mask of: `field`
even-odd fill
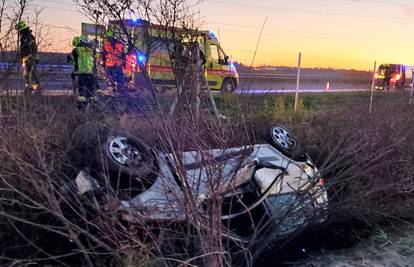
[[[298,113],[293,112],[294,96],[290,94],[264,95],[235,95],[215,94],[215,99],[221,114],[227,117],[220,123],[204,112],[198,128],[188,124],[189,117],[170,118],[166,115],[159,117],[152,114],[165,114],[172,99],[167,96],[159,100],[164,104],[155,112],[151,103],[130,98],[117,98],[105,97],[101,99],[105,105],[78,110],[72,97],[55,96],[45,97],[34,96],[28,99],[21,97],[3,97],[1,103],[1,153],[0,182],[3,188],[14,190],[12,203],[8,191],[3,193],[0,208],[0,224],[8,229],[0,234],[4,257],[0,259],[5,263],[18,262],[21,256],[30,258],[33,252],[46,259],[55,259],[55,255],[67,255],[56,258],[67,263],[84,257],[103,264],[108,259],[98,255],[106,255],[117,263],[139,258],[150,264],[175,265],[164,258],[175,257],[171,250],[152,250],[152,239],[143,247],[128,238],[133,233],[116,224],[117,233],[114,226],[98,221],[91,222],[92,228],[98,227],[100,235],[89,237],[99,244],[97,249],[79,251],[67,248],[68,240],[60,236],[50,239],[50,230],[54,233],[65,230],[60,220],[70,225],[72,219],[66,220],[56,207],[50,185],[72,177],[90,162],[89,149],[96,146],[98,129],[102,126],[125,130],[150,142],[155,140],[157,147],[162,147],[166,138],[183,149],[197,145],[204,147],[220,147],[265,142],[268,126],[273,123],[283,123],[293,130],[302,146],[306,147],[325,178],[331,205],[328,222],[311,230],[324,232],[326,236],[336,236],[332,242],[340,248],[345,236],[369,236],[384,225],[393,224],[397,228],[413,220],[414,199],[412,195],[414,170],[412,164],[414,157],[414,106],[408,104],[408,95],[400,92],[376,93],[373,104],[373,113],[369,114],[370,93],[301,94]],[[264,262],[281,263],[292,258],[282,256],[286,245],[274,245],[271,251],[265,250],[256,262],[257,266]],[[111,210],[102,209],[101,219],[111,217]],[[36,227],[37,223],[50,227],[47,232]],[[157,137],[166,127],[169,135]],[[35,246],[24,245],[29,238]],[[388,242],[399,244],[391,236]],[[305,243],[298,234],[299,243]],[[160,238],[170,234],[166,231]],[[328,246],[322,243],[320,247]]]

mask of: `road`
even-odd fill
[[[240,73],[240,84],[239,89],[235,92],[238,94],[269,94],[292,93],[296,92],[296,76],[288,74],[258,74]],[[364,82],[344,81],[341,76],[335,75],[305,76],[301,78],[300,93],[316,93],[339,92],[362,92],[369,91],[369,82]],[[49,95],[67,95],[72,93],[73,84],[70,75],[72,69],[71,65],[39,65],[38,70],[44,94]],[[3,88],[9,88],[9,93],[12,92],[14,94],[19,93],[24,84],[21,73],[18,65],[8,64],[3,64],[0,64],[0,94],[5,94]],[[327,90],[327,85],[329,81],[329,90]]]
[[[243,95],[257,95],[278,94],[292,94],[296,92],[295,90],[273,90],[264,89],[260,90],[236,90],[236,94]],[[307,89],[298,91],[301,93],[338,93],[365,92],[369,92],[369,89],[341,89],[329,91],[322,89],[313,89],[305,90]],[[73,96],[73,90],[69,89],[55,89],[53,90],[42,90],[42,95],[53,96]],[[21,94],[23,93],[23,90],[12,90],[8,92],[6,91],[0,91],[0,96]],[[214,91],[215,94],[220,92]]]
[[[235,92],[238,94],[281,94],[285,93],[287,94],[296,93],[296,90],[292,89],[285,90],[279,89],[251,89],[243,90],[245,89],[240,89]],[[307,88],[305,89],[301,89],[300,88],[299,93],[334,93],[355,92],[368,92],[371,90],[368,88],[364,89],[360,88],[348,88],[331,90],[321,89],[311,89]]]

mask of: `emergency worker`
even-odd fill
[[[37,66],[39,59],[38,54],[38,50],[35,38],[32,33],[26,21],[21,21],[15,26],[18,31],[20,42],[19,56],[23,69],[23,75],[25,82],[25,94],[40,93],[40,85],[37,72]]]
[[[93,100],[95,95],[96,87],[96,80],[93,74],[94,58],[93,54],[93,50],[91,46],[86,37],[82,36],[78,36],[73,38],[72,44],[74,47],[71,54],[70,59],[70,63],[72,63],[74,67],[72,77],[76,82],[77,92],[78,96],[77,97],[78,107],[82,107]]]
[[[123,70],[123,66],[125,58],[124,45],[123,43],[119,41],[114,38],[114,34],[111,30],[107,30],[105,34],[105,39],[103,45],[102,57],[103,63],[106,69],[110,79],[111,84],[115,90],[122,89],[124,81]]]
[[[137,56],[135,49],[132,48],[131,47],[125,57],[125,62],[123,67],[123,71],[126,83],[127,81],[130,86],[130,88],[134,88],[134,74],[139,71],[139,66]]]

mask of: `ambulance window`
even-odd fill
[[[211,50],[211,58],[213,62],[218,63],[219,63],[219,59],[220,59],[217,45],[212,45],[210,46]]]
[[[219,51],[219,63],[222,64],[227,64],[226,60],[226,56],[222,48],[220,47],[218,47]]]

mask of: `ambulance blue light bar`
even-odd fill
[[[209,32],[210,36],[216,40],[218,41],[218,37],[217,36],[214,32],[210,31]]]
[[[145,55],[144,55],[140,53],[138,53],[137,56],[137,60],[139,64],[144,64],[146,62],[146,58]]]

